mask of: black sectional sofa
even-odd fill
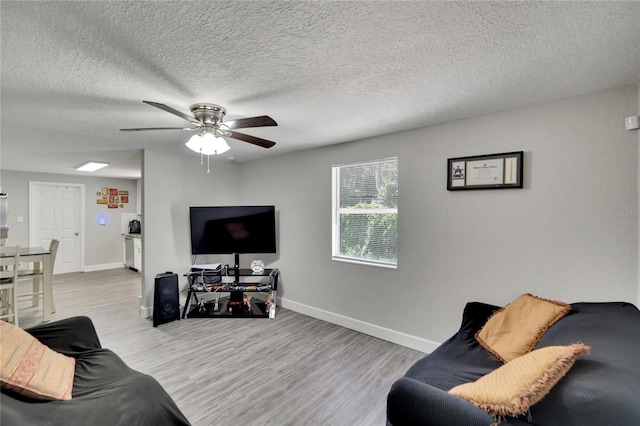
[[[112,351],[102,348],[92,322],[88,317],[75,317],[31,328],[26,331],[53,350],[76,359],[71,400],[61,401],[44,401],[31,399],[3,389],[0,398],[0,425],[58,425],[71,426],[128,425],[150,426],[165,425],[189,425],[188,421],[172,399],[158,382],[150,376],[131,369]]]
[[[541,401],[531,407],[529,415],[505,418],[500,425],[625,426],[640,426],[640,311],[632,304],[620,302],[608,303],[573,303],[569,313],[549,328],[535,348],[580,342],[591,347],[590,353],[578,359],[569,371]],[[475,340],[476,333],[499,307],[472,301],[466,305],[460,330],[430,354],[413,365],[404,376],[393,384],[387,399],[387,424],[395,426],[421,425],[426,426],[460,425],[471,426],[488,426],[497,420],[471,403],[446,392],[455,386],[473,381],[504,365]]]

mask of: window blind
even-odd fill
[[[398,169],[396,157],[370,162],[333,166],[334,209],[333,214],[333,259],[393,267],[397,266]]]

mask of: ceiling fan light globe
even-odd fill
[[[218,142],[217,153],[218,155],[226,152],[231,149],[230,148],[230,147],[224,139],[220,138],[219,137],[217,144]]]
[[[185,144],[188,148],[195,152],[200,153],[203,145],[201,136],[197,134],[195,134]]]
[[[211,144],[214,143],[215,139],[215,137],[212,133],[208,132],[206,132],[202,134],[202,142],[203,146],[206,146]]]
[[[223,139],[214,137],[214,135],[208,133],[203,136],[202,141],[202,154],[209,155],[218,155],[223,153],[229,150],[230,148],[226,141]]]

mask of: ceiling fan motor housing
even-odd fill
[[[205,103],[197,103],[190,106],[190,109],[196,119],[202,123],[207,124],[216,125],[221,123],[227,110],[223,107],[215,104]]]

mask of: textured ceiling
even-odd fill
[[[299,2],[179,1],[9,2],[1,1],[1,112],[0,167],[4,169],[74,174],[74,167],[86,160],[105,160],[113,164],[95,175],[140,177],[140,149],[152,147],[196,157],[183,146],[191,133],[176,131],[120,133],[122,127],[182,126],[189,123],[140,101],[161,102],[187,113],[192,102],[217,103],[227,108],[227,120],[269,114],[280,126],[245,131],[278,143],[269,150],[230,139],[231,150],[216,162],[232,156],[241,161],[430,125],[638,82],[640,78],[640,2]]]

